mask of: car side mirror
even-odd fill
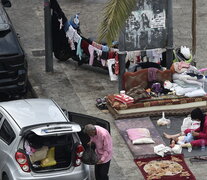
[[[6,7],[11,7],[12,4],[11,3],[9,0],[1,0],[3,6]]]

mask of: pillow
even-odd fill
[[[133,140],[132,143],[133,145],[140,144],[151,144],[156,143],[151,139],[153,138],[141,138],[139,139]]]
[[[149,130],[145,128],[129,128],[131,129],[127,129],[126,131],[129,138],[132,142],[132,144],[142,144],[155,143],[151,138]]]

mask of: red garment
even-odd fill
[[[112,51],[109,51],[108,54],[108,59],[112,59],[115,58],[115,57],[117,53]]]
[[[119,73],[119,65],[118,52],[115,57],[115,74],[118,75]]]
[[[81,45],[82,50],[83,48],[84,53],[87,53],[85,54],[90,55],[88,48],[89,47],[89,43],[83,39],[82,38]]]
[[[201,146],[202,144],[203,139],[205,143],[206,146],[207,144],[207,116],[205,116],[205,120],[203,129],[204,130],[200,131],[200,127],[193,131],[198,132],[199,132],[199,136],[194,137],[196,138],[196,139],[190,142],[192,146]],[[186,134],[192,131],[190,130],[192,129],[187,129],[183,132]]]
[[[115,100],[117,100],[125,104],[129,104],[134,102],[134,99],[131,97],[127,95],[123,94],[117,94],[119,95],[115,95]]]

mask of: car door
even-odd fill
[[[4,165],[7,161],[7,158],[11,155],[10,152],[11,152],[13,147],[15,143],[15,139],[16,135],[12,127],[9,123],[6,118],[3,117],[1,113],[0,116],[2,116],[0,119],[0,162],[2,162],[4,163],[0,163],[0,169],[1,171]]]
[[[79,136],[83,146],[84,146],[85,149],[87,145],[87,143],[88,143],[90,139],[88,135],[84,133],[83,133],[82,129],[83,130],[85,125],[90,124],[98,125],[108,130],[110,134],[110,123],[108,121],[95,117],[78,113],[72,112],[71,112],[64,110],[65,113],[69,119],[69,120],[78,124],[81,126],[81,131],[79,132],[78,133]]]

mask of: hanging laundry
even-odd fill
[[[98,43],[97,43],[94,41],[92,41],[92,46],[93,46],[98,49],[101,50],[102,50],[102,45]]]
[[[60,30],[61,24],[61,22],[62,22],[63,25],[68,20],[56,0],[53,0],[52,2],[51,0],[52,18],[52,41],[52,46],[54,54],[54,55],[58,60],[65,61],[69,59],[71,57],[75,55],[75,52],[71,50],[68,40],[65,33],[64,28],[61,28]],[[58,21],[61,19],[62,19],[62,21]]]
[[[89,65],[93,65],[94,59],[94,51],[96,51],[98,55],[101,55],[102,53],[102,51],[98,49],[91,45],[89,45],[88,49],[90,54]]]
[[[90,44],[84,39],[82,38],[81,44],[81,48],[82,48],[84,53],[87,53],[85,54],[89,56],[90,54],[88,48]]]
[[[117,53],[115,52],[113,52],[109,51],[108,54],[108,59],[115,58]]]
[[[78,56],[80,60],[82,59],[83,51],[81,48],[81,43],[82,39],[80,36],[80,38],[77,45],[76,55]]]
[[[102,45],[102,51],[108,52],[109,51],[109,47],[105,45]]]
[[[72,50],[75,50],[75,47],[74,42],[78,43],[78,42],[80,38],[80,36],[75,29],[71,26],[69,26],[68,30],[66,32],[66,36],[68,39],[70,46]]]
[[[62,18],[58,19],[58,20],[60,24],[59,30],[60,29],[61,30],[64,25],[63,24]]]
[[[162,57],[163,50],[159,48],[158,49],[154,49],[152,52],[153,56],[153,61],[152,62],[160,64],[163,58]]]
[[[146,50],[147,61],[149,62],[153,62],[153,50],[149,49],[151,50]]]
[[[112,81],[117,81],[118,79],[118,77],[115,73],[115,68],[114,70],[115,64],[115,59],[114,58],[112,59],[108,59],[107,61],[107,65],[109,73],[110,79]]]
[[[119,63],[118,52],[115,57],[115,74],[118,75],[119,73]]]
[[[114,52],[118,52],[120,50],[116,48],[110,48],[109,51]]]
[[[82,40],[86,41],[88,44],[92,45],[92,41],[91,40],[86,38],[82,36],[81,35],[82,39]]]
[[[134,64],[137,64],[137,60],[138,58],[137,57],[141,55],[141,51],[128,51],[126,52],[127,54],[125,58],[125,62],[129,62],[128,61]]]
[[[109,60],[108,56],[108,52],[104,52],[103,50],[101,57],[101,59],[107,60],[108,58]]]

